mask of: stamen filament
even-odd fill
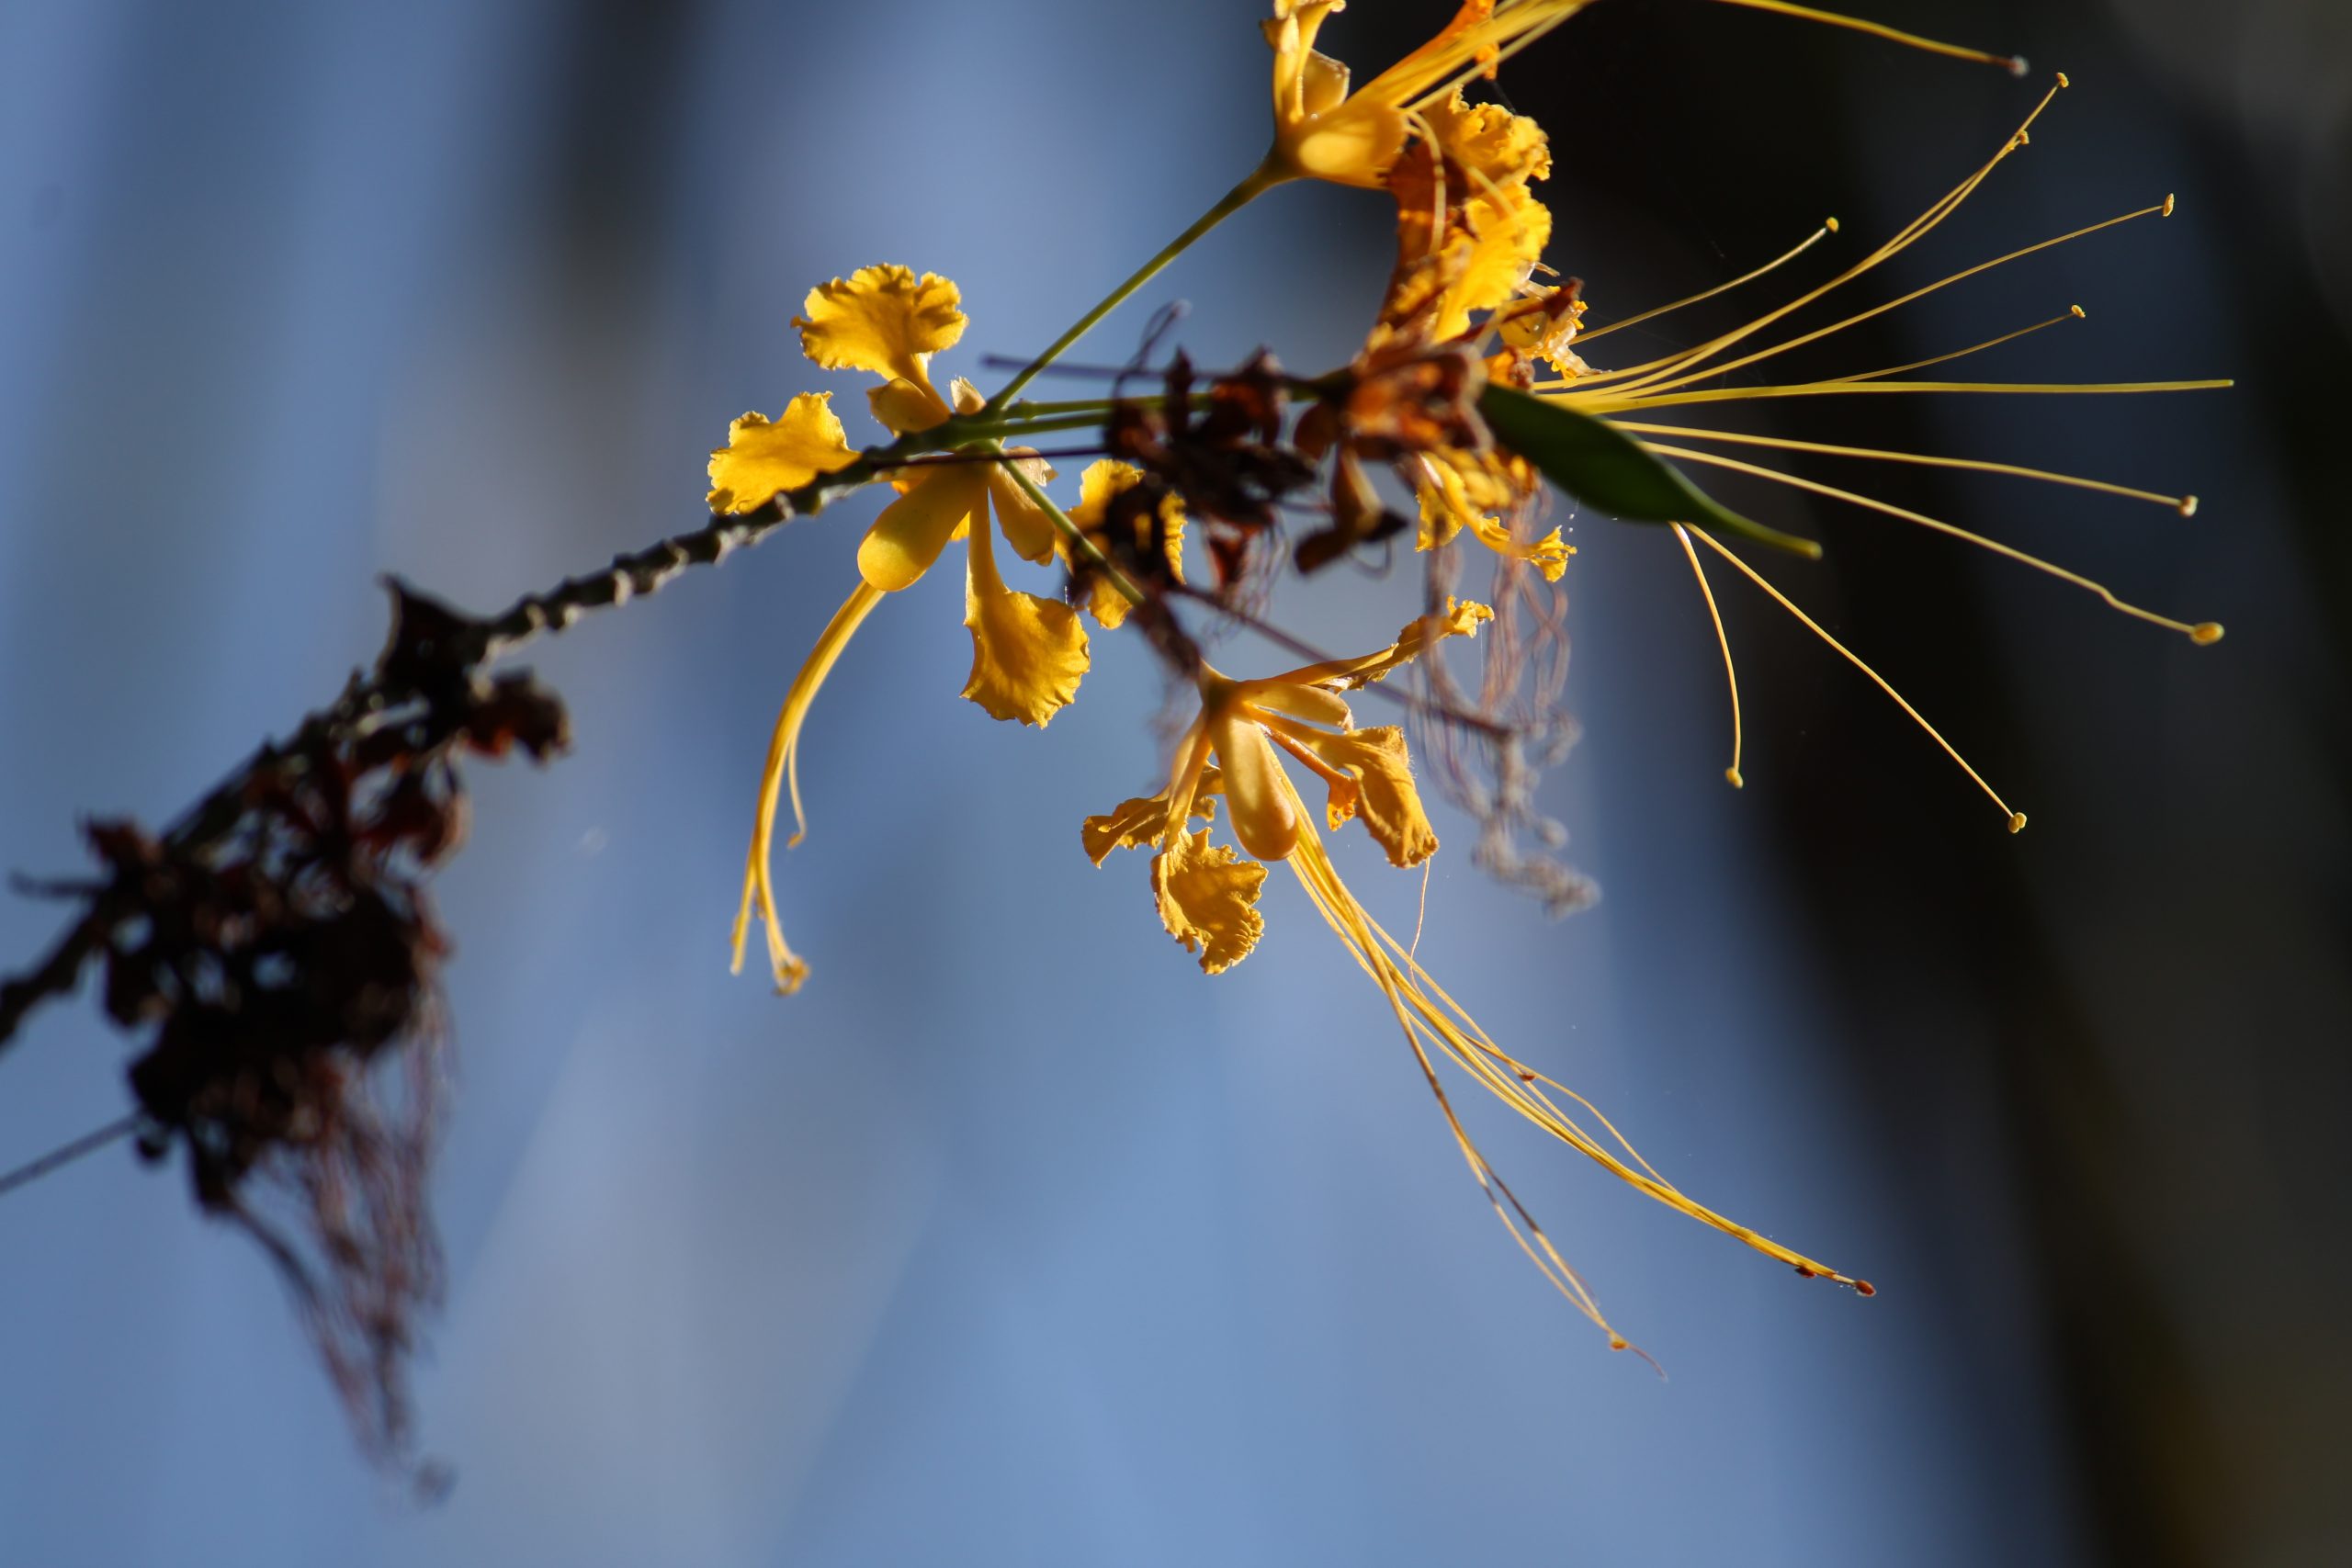
[[[2029,67],[2021,56],[2001,55],[1947,43],[1896,29],[1884,25],[1817,9],[1784,0],[1720,0],[1725,4],[1805,19],[1883,39],[1934,54],[2001,67],[2014,75],[2022,76]]]
[[[1288,859],[1310,899],[1360,965],[1382,988],[1474,1174],[1521,1247],[1553,1283],[1611,1337],[1612,1348],[1630,1348],[1607,1324],[1580,1277],[1568,1267],[1463,1129],[1430,1059],[1429,1047],[1434,1047],[1523,1117],[1642,1192],[1806,1274],[1831,1279],[1871,1294],[1868,1284],[1838,1272],[1696,1202],[1657,1174],[1612,1125],[1581,1097],[1561,1089],[1595,1116],[1626,1156],[1623,1158],[1583,1129],[1535,1086],[1561,1087],[1504,1053],[1354,898],[1339,877],[1294,784],[1281,779],[1301,823],[1299,843]],[[1524,1235],[1510,1217],[1514,1212],[1528,1228]]]
[[[2087,478],[2007,463],[1838,445],[1693,427],[1626,421],[1611,421],[1621,429],[1645,435],[1700,439],[1728,444],[2010,476],[2155,503],[2177,512],[2194,511],[2193,498],[2171,496]]]
[[[2235,383],[2230,378],[2121,383],[2007,383],[1929,381],[1886,381],[1852,378],[1794,385],[1703,389],[1626,400],[1623,408],[1648,409],[1695,403],[1812,396],[1878,393],[1991,393],[2030,395],[2163,393],[2231,389]]]
[[[2218,623],[2186,624],[2121,600],[2105,586],[2049,561],[1959,526],[1865,495],[1735,458],[1662,445],[1652,446],[1660,454],[1764,479],[1833,499],[1841,500],[1957,538],[2087,591],[2117,612],[2181,634],[2204,646],[2220,640],[2222,631]]]
[[[1670,525],[1688,559],[1707,608],[1724,659],[1730,695],[1733,736],[1732,760],[1724,776],[1735,788],[1745,787],[1740,765],[1743,747],[1742,716],[1734,659],[1716,602],[1685,526],[1679,523]]]
[[[2003,160],[2028,142],[2030,129],[2066,83],[2063,76],[2044,95],[2019,127],[1984,164],[1895,234],[1848,269],[1751,321],[1697,346],[1650,362],[1612,371],[1598,372],[1585,379],[1647,379],[1690,368],[1731,347],[1869,272],[1923,238],[1962,205]]]
[[[1634,326],[1717,297],[1762,277],[1790,263],[1838,230],[1838,219],[1829,218],[1807,238],[1779,257],[1746,274],[1702,292],[1596,328],[1578,330],[1577,340],[1579,345],[1623,329]]]
[[[2165,210],[2162,203],[2100,221],[1980,263],[1839,321],[1711,368],[1663,378],[1645,378],[1644,391],[1668,392],[1692,382],[1735,372],[1792,350],[1810,344],[1998,266],[2137,219],[2155,215]]]
[[[2028,820],[2023,813],[2014,811],[1953,746],[1894,686],[1760,575],[1703,529],[1690,531],[1815,635],[1862,672],[1919,726],[2007,817],[2010,833],[2021,831]]]

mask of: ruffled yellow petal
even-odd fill
[[[1157,846],[1168,836],[1169,792],[1164,790],[1151,796],[1131,798],[1119,804],[1111,813],[1087,817],[1081,826],[1082,841],[1089,858],[1098,866],[1116,849]],[[1222,780],[1216,769],[1204,770],[1194,790],[1190,815],[1206,823],[1214,819],[1216,806],[1213,796],[1222,790]]]
[[[955,344],[967,325],[956,284],[935,274],[918,275],[903,265],[887,265],[861,268],[847,280],[838,279],[812,289],[803,304],[808,315],[795,318],[806,355],[823,368],[862,370],[924,384],[928,356]]]
[[[1436,852],[1440,844],[1414,785],[1405,734],[1399,727],[1387,726],[1305,739],[1305,743],[1328,763],[1352,775],[1355,790],[1342,806],[1341,792],[1334,785],[1329,821],[1335,829],[1359,811],[1369,832],[1385,849],[1393,865],[1402,868],[1417,864]]]
[[[1441,151],[1476,191],[1547,178],[1553,168],[1546,136],[1537,120],[1493,104],[1470,105],[1458,87],[1447,99],[1431,103],[1423,113]]]
[[[1431,335],[1441,343],[1459,336],[1468,329],[1471,315],[1493,310],[1508,303],[1529,279],[1549,240],[1552,221],[1548,210],[1522,186],[1508,186],[1498,198],[1479,197],[1464,207],[1464,233],[1454,241],[1454,275],[1442,294]]]
[[[1525,560],[1535,567],[1547,581],[1558,581],[1576,548],[1566,543],[1558,526],[1534,541],[1519,540],[1499,519],[1464,506],[1433,486],[1424,484],[1418,489],[1420,520],[1417,548],[1427,551],[1450,542],[1466,526],[1484,546],[1505,557]]]
[[[728,447],[711,452],[707,471],[713,487],[707,499],[713,513],[741,513],[765,504],[776,493],[799,488],[823,473],[836,471],[855,457],[839,419],[830,411],[830,393],[806,393],[793,399],[773,423],[758,412],[747,412],[731,423]]]
[[[1498,186],[1484,194],[1451,188],[1444,230],[1433,235],[1427,152],[1417,150],[1390,178],[1399,204],[1398,260],[1381,309],[1380,323],[1396,337],[1433,343],[1453,342],[1468,333],[1473,316],[1509,305],[1528,281],[1551,235],[1550,212],[1521,184]],[[1419,179],[1407,178],[1408,171],[1420,171]]]
[[[990,530],[978,519],[969,533],[966,622],[974,642],[974,661],[963,695],[997,718],[1043,727],[1058,709],[1071,702],[1089,666],[1088,638],[1077,613],[1065,604],[1007,589],[995,565]]]
[[[977,517],[985,527],[986,489],[982,475],[968,466],[938,466],[922,473],[906,492],[883,511],[859,546],[857,563],[864,581],[882,592],[896,592],[912,584],[926,572],[957,532]]]
[[[1202,968],[1211,976],[1228,968],[1249,954],[1263,931],[1263,919],[1255,908],[1266,874],[1264,865],[1238,858],[1230,847],[1209,845],[1205,828],[1194,834],[1180,834],[1152,860],[1153,887],[1164,927],[1188,951],[1198,953]]]

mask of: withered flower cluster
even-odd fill
[[[105,874],[68,890],[88,901],[81,930],[104,967],[103,1005],[114,1022],[147,1036],[128,1074],[139,1110],[139,1149],[152,1160],[183,1148],[198,1204],[251,1233],[283,1277],[366,1450],[389,1464],[406,1459],[411,1426],[404,1371],[421,1313],[437,1303],[442,1270],[425,1190],[442,1096],[436,976],[451,946],[435,917],[424,880],[464,840],[467,815],[457,755],[504,756],[516,748],[543,762],[568,743],[563,705],[527,673],[481,676],[470,622],[395,583],[392,631],[375,671],[281,747],[266,747],[177,830],[158,836],[128,820],[91,821],[85,834]]]

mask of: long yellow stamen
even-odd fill
[[[1720,0],[1725,4],[1810,20],[1885,39],[1937,55],[1994,65],[2022,77],[2029,66],[2023,57],[1999,54],[1946,43],[1896,29],[1884,25],[1781,0]]]
[[[1498,13],[1432,51],[1426,46],[1367,84],[1362,92],[1375,101],[1387,101],[1389,92],[1412,93],[1411,80],[1433,67],[1443,73],[1431,85],[1396,104],[1401,111],[1424,111],[1476,80],[1490,75],[1504,62],[1530,46],[1581,9],[1584,0],[1573,4],[1550,6],[1551,14],[1533,23],[1520,20],[1510,12],[1532,7],[1500,7]]]
[[[1739,558],[1702,529],[1692,529],[1695,536],[1871,681],[1936,742],[2005,815],[2011,833],[2019,832],[2027,824],[2025,814],[2014,811],[1953,746],[1888,682]]]
[[[1630,1348],[1602,1316],[1589,1291],[1469,1137],[1434,1069],[1430,1048],[1442,1055],[1523,1117],[1644,1193],[1811,1277],[1827,1278],[1872,1294],[1868,1283],[1839,1273],[1694,1201],[1659,1176],[1592,1104],[1502,1051],[1413,959],[1412,952],[1374,921],[1340,881],[1295,785],[1282,776],[1301,823],[1300,839],[1289,860],[1315,908],[1385,996],[1464,1156],[1512,1238],[1552,1283],[1610,1337],[1612,1348]],[[1544,1091],[1548,1085],[1598,1120],[1615,1149],[1588,1133]]]
[[[1717,297],[1762,277],[1796,259],[1838,229],[1838,220],[1833,217],[1828,219],[1807,238],[1779,257],[1746,274],[1702,292],[1596,328],[1580,330],[1577,337],[1580,344]]]
[[[1667,393],[1702,379],[1726,375],[1833,335],[1994,268],[2137,219],[2156,215],[2168,209],[2169,202],[2150,206],[2059,235],[1957,271],[1940,279],[1836,321],[1720,365],[1669,377],[1646,379],[1638,389],[1641,396]]]
[[[861,582],[832,617],[791,684],[776,721],[761,782],[755,827],[748,854],[743,893],[731,937],[731,971],[740,973],[754,899],[764,921],[771,965],[779,993],[791,994],[806,979],[807,966],[785,942],[775,905],[771,872],[774,828],[780,793],[788,785],[797,829],[786,847],[798,844],[807,830],[797,773],[798,734],[814,698],[865,617],[884,597],[880,591]]]
[[[1851,394],[1951,393],[1985,393],[2028,395],[2092,395],[2160,393],[2232,389],[2235,383],[2230,378],[2121,383],[2010,383],[1938,381],[1889,381],[1853,378],[1801,384],[1708,389],[1627,400],[1623,406],[1644,410],[1697,403]],[[1605,412],[1611,410],[1579,402],[1588,412]]]
[[[2223,629],[2218,622],[2186,623],[2125,602],[2104,585],[2040,558],[1953,525],[1865,495],[1737,459],[1654,443],[1651,448],[1660,454],[1771,480],[1822,496],[1843,501],[1957,538],[2087,591],[2117,612],[2181,634],[2202,647],[2221,640]]]
[[[2066,322],[2086,319],[2086,313],[2076,304],[2063,314],[2014,330],[1962,349],[1951,351],[1916,362],[1839,377],[1833,379],[1849,382],[1881,379],[1965,358]]]
[[[1588,381],[1606,379],[1645,380],[1690,369],[1879,266],[1933,231],[1965,201],[2003,160],[2029,142],[2030,129],[2067,82],[2063,74],[2000,149],[1962,182],[1892,237],[1843,272],[1749,322],[1698,345],[1649,362],[1612,371],[1596,372]]]
[[[1679,523],[1671,525],[1690,566],[1707,608],[1723,655],[1730,694],[1733,737],[1732,760],[1724,776],[1735,788],[1745,787],[1740,766],[1743,746],[1742,715],[1735,663],[1719,610],[1703,570],[1685,527]]]
[[[1734,445],[2010,476],[2159,504],[2187,516],[2195,513],[2198,502],[2194,495],[2173,496],[2079,476],[2006,463],[1817,442],[1678,425],[1611,420],[1618,429],[1645,435],[1700,439]]]

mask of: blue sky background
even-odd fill
[[[884,605],[840,666],[808,730],[808,840],[781,866],[787,927],[816,975],[795,999],[725,972],[725,942],[767,728],[796,664],[851,582],[862,502],[530,652],[572,709],[577,750],[554,769],[475,768],[475,840],[440,879],[459,1093],[435,1187],[452,1285],[417,1381],[424,1450],[456,1468],[455,1492],[420,1511],[364,1466],[264,1258],[119,1150],[0,1203],[0,1563],[344,1563],[2075,1562],[2088,1552],[2036,1263],[2017,1234],[2035,1163],[1965,1072],[1939,1081],[1928,1143],[1876,1119],[1830,1043],[1856,1024],[1791,891],[1765,801],[1724,790],[1719,657],[1665,541],[1594,520],[1571,534],[1578,753],[1545,787],[1604,903],[1558,925],[1470,869],[1460,820],[1430,881],[1423,960],[1504,1043],[1590,1097],[1690,1192],[1880,1285],[1875,1302],[1808,1282],[1642,1199],[1487,1105],[1467,1104],[1489,1152],[1669,1382],[1618,1356],[1546,1290],[1493,1224],[1379,999],[1279,872],[1259,953],[1212,982],[1158,930],[1140,856],[1091,868],[1077,825],[1151,779],[1158,675],[1134,640],[1102,635],[1080,701],[1040,735],[957,701],[969,653],[951,571]],[[973,323],[943,371],[1036,346],[1250,165],[1262,147],[1264,54],[1250,4],[763,6],[32,4],[0,13],[0,864],[68,872],[84,812],[163,819],[374,653],[385,570],[481,608],[697,520],[704,455],[733,414],[829,385],[857,438],[864,380],[807,367],[787,321],[809,284],[882,260],[955,276]],[[2020,840],[1939,773],[1855,779],[1984,853],[2038,856],[2052,949],[2096,978],[2130,926],[2184,885],[2275,916],[2281,867],[2340,848],[2341,810],[2306,752],[2257,781],[2228,756],[2233,734],[2277,744],[2282,672],[2325,681],[2252,414],[2240,407],[2194,436],[2090,425],[2086,468],[2223,495],[2222,530],[2162,535],[2132,590],[2233,621],[2232,665],[2030,589],[1995,684],[2059,680],[2066,704],[1988,741],[2038,822]],[[1147,298],[1192,299],[1185,345],[1211,364],[1268,341],[1296,366],[1344,359],[1387,270],[1380,201],[1319,188],[1280,192],[1183,260]],[[1887,228],[1994,145],[2026,89],[1838,39],[1868,133],[1847,219]],[[2098,275],[2114,311],[2074,374],[2226,371],[2226,256],[2187,167],[2184,217]],[[44,1014],[7,1057],[0,1164],[119,1113],[124,1046],[85,1005]],[[2115,1148],[2119,1182],[2177,1192],[2275,1129],[2161,1040],[2123,1094],[2150,1124],[2211,1109],[2211,1127]],[[1675,250],[1673,223],[1562,206],[1564,263],[1645,304],[1732,269]],[[2085,1027],[2105,1040],[2234,1036],[2225,986],[2169,1007],[2161,976],[2128,972]],[[1853,678],[1738,604],[1799,719],[1749,707],[1751,779],[1806,747],[1804,694]],[[1300,592],[1285,622],[1330,646],[1385,640],[1418,592],[1404,570]],[[2075,104],[2057,167],[2103,213],[2151,149],[2124,107]],[[2298,1032],[2343,998],[2326,947],[2304,933],[2246,979]],[[2103,837],[2100,801],[2146,793],[2199,848]],[[2004,247],[2060,210],[2037,164],[1972,240]],[[1419,886],[1352,843],[1341,865],[1382,918],[1408,924]],[[2030,448],[2055,413],[1963,413],[1951,449]],[[2290,1303],[2221,1327],[2305,1334],[2318,1276],[2272,1254]],[[34,952],[57,911],[0,900],[0,955]],[[2209,1398],[2273,1398],[2275,1366],[2200,1369]],[[2045,547],[2091,527],[2030,492],[2009,516]],[[1569,29],[1547,45],[1545,75],[1596,68]],[[2240,1213],[2150,1215],[2194,1242]],[[1124,358],[1140,314],[1089,344]],[[1676,36],[1713,18],[1652,7]],[[1918,744],[1888,721],[1872,752]]]

